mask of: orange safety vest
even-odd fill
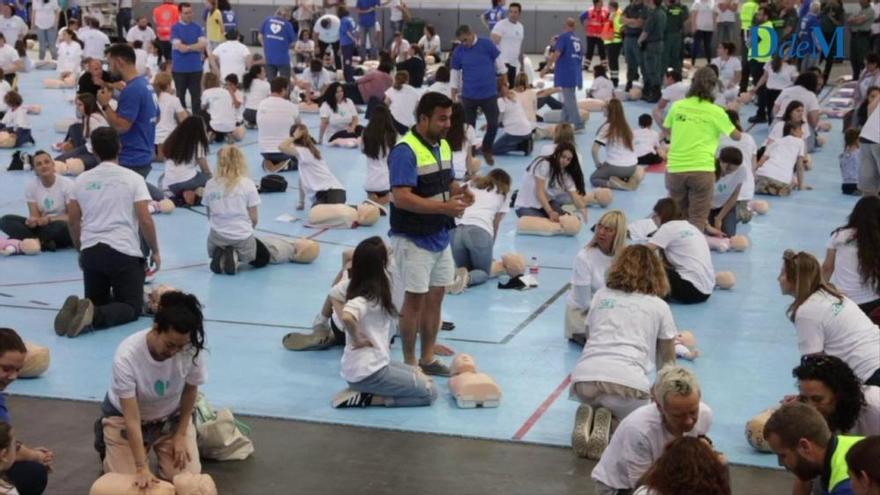
[[[166,41],[170,41],[172,26],[178,22],[179,18],[179,10],[177,5],[173,3],[163,3],[154,9],[153,16],[156,28],[156,33],[159,40]]]

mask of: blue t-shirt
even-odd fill
[[[351,16],[346,16],[341,18],[340,19],[340,26],[339,30],[340,40],[340,46],[348,46],[355,43],[355,34],[357,27]]]
[[[190,73],[191,72],[201,72],[203,68],[202,55],[201,51],[194,51],[182,52],[172,49],[172,72]],[[200,37],[203,37],[203,30],[200,25],[193,23],[187,23],[179,22],[172,26],[171,37],[172,43],[177,40],[187,45],[191,45],[197,43]]]
[[[296,34],[291,23],[281,17],[271,16],[265,19],[261,28],[261,33],[263,38],[264,52],[267,64],[272,65],[290,65],[290,45],[296,41]]]
[[[816,44],[813,36],[814,30],[818,28],[821,34],[821,24],[819,18],[814,14],[808,14],[801,20],[798,46],[805,42],[808,51],[802,51],[800,56],[805,56],[811,54],[816,48]]]
[[[507,9],[502,6],[496,6],[487,10],[483,13],[483,17],[486,21],[488,25],[490,31],[494,28],[495,24],[501,20],[505,19],[507,16]]]
[[[225,32],[230,33],[238,28],[238,22],[236,12],[233,10],[226,10],[221,12]]]
[[[0,391],[0,421],[4,422],[11,425],[11,418],[8,411],[6,404],[6,394]]]
[[[556,53],[558,54],[554,72],[554,86],[563,88],[576,87],[580,88],[582,85],[582,67],[583,57],[582,44],[579,38],[573,32],[566,32],[560,35],[555,46]]]
[[[375,9],[380,6],[380,0],[357,0],[357,8],[362,9],[374,8],[370,13],[360,13],[358,22],[360,26],[367,28],[373,28],[376,22],[377,14]]]
[[[416,187],[418,183],[417,161],[414,153],[409,146],[394,146],[388,157],[391,187]],[[449,230],[445,228],[436,233],[425,236],[417,236],[395,232],[392,228],[388,235],[404,235],[420,248],[433,252],[441,252],[449,245],[451,236]],[[440,158],[440,144],[433,146],[433,152],[439,164]]]
[[[151,164],[153,158],[155,143],[155,127],[158,115],[158,107],[154,91],[145,77],[140,76],[128,82],[125,88],[119,93],[117,114],[132,123],[130,129],[119,136],[121,147],[119,158],[120,165],[130,167],[139,167]]]
[[[462,97],[469,99],[485,99],[497,97],[497,79],[495,62],[500,53],[496,45],[487,38],[478,38],[473,46],[468,46],[461,44],[454,50],[451,69],[460,70],[462,75]]]

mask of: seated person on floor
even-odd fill
[[[365,129],[361,146],[361,150],[366,160],[366,173],[364,185],[369,200],[384,206],[389,204],[391,200],[390,189],[390,179],[387,159],[390,152],[397,142],[398,135],[394,127],[393,118],[388,107],[383,104],[374,106],[371,116]]]
[[[155,138],[156,154],[155,161],[164,161],[163,144],[168,137],[185,118],[189,115],[181,103],[174,90],[172,76],[167,73],[159,73],[153,79],[152,84],[157,96],[159,115],[156,123],[155,132]]]
[[[243,115],[245,128],[253,129],[257,127],[257,111],[262,100],[269,96],[271,91],[270,84],[266,79],[265,65],[260,64],[255,64],[250,67],[247,73],[243,76],[242,85],[244,92],[244,108]]]
[[[296,209],[301,210],[305,209],[305,200],[308,196],[310,203],[309,208],[319,205],[326,204],[332,205],[339,204],[344,205],[346,201],[346,192],[341,183],[333,174],[309,132],[308,127],[304,124],[296,124],[291,130],[291,137],[283,142],[278,148],[284,153],[297,158],[299,170],[299,201]]]
[[[29,216],[7,215],[0,218],[0,229],[11,239],[20,240],[34,238],[39,239],[42,250],[49,251],[71,247],[73,244],[68,227],[67,206],[73,184],[72,180],[56,174],[54,162],[49,154],[44,151],[39,151],[33,155],[33,166],[36,177],[26,185],[25,194]]]
[[[588,217],[587,206],[584,197],[586,193],[583,174],[575,147],[567,142],[556,146],[551,155],[537,157],[526,169],[514,205],[515,211],[518,217],[534,217],[546,219],[557,224],[562,216],[567,214],[563,209],[564,204],[574,204],[581,215],[581,220],[586,221]]]
[[[636,190],[643,179],[645,171],[639,167],[638,157],[634,147],[633,133],[626,120],[622,103],[616,99],[612,99],[605,108],[606,120],[598,129],[592,149],[592,156],[597,170],[589,177],[592,187],[608,187],[621,190]],[[599,158],[599,151],[601,147],[605,147],[605,157],[604,161]]]
[[[95,96],[89,93],[78,94],[75,100],[77,114],[81,116],[80,121],[70,126],[63,142],[53,145],[53,149],[63,152],[54,158],[58,161],[65,161],[73,158],[82,160],[85,169],[89,170],[98,164],[98,160],[93,152],[89,138],[96,129],[109,125],[103,113],[99,107]]]
[[[631,493],[635,495],[688,494],[719,495],[731,494],[730,479],[726,456],[713,449],[711,441],[708,437],[681,437],[673,440],[667,445],[662,454],[645,474],[638,489]]]
[[[335,79],[334,75],[328,70],[324,68],[320,59],[316,58],[311,60],[309,69],[296,76],[295,86],[300,93],[303,102],[321,104],[320,100],[327,88]]]
[[[222,87],[217,75],[209,72],[204,75],[203,82],[204,91],[201,98],[202,114],[205,118],[208,127],[209,137],[212,141],[218,143],[239,141],[243,135],[243,131],[237,131],[235,96],[229,89]]]
[[[436,384],[416,367],[391,360],[390,341],[398,313],[392,298],[392,285],[387,268],[390,257],[384,241],[378,237],[371,237],[359,243],[354,252],[349,280],[341,282],[332,288],[331,297],[334,310],[341,319],[346,335],[346,343],[341,362],[341,374],[348,384],[348,388],[334,396],[332,403],[334,408],[378,406],[397,407],[429,406],[437,399]]]
[[[205,349],[205,334],[201,304],[194,295],[174,291],[165,293],[162,297],[151,328],[134,333],[120,342],[113,359],[111,383],[101,407],[101,416],[96,425],[95,446],[101,456],[105,473],[135,474],[135,486],[143,490],[156,481],[148,454],[155,450],[161,479],[168,480],[183,472],[198,474],[202,471],[196,439],[196,428],[192,420],[199,387],[205,383],[207,371],[202,355]]]
[[[27,114],[27,107],[23,105],[23,101],[21,96],[18,92],[13,90],[6,93],[4,97],[4,103],[7,105],[8,109],[0,120],[0,148],[15,148],[23,146],[27,144],[36,144],[32,136],[30,120]]]
[[[472,176],[479,174],[482,162],[475,154],[476,147],[481,145],[481,141],[477,137],[475,128],[466,122],[464,107],[459,101],[453,104],[450,128],[447,132],[446,139],[453,151],[452,163],[455,177],[460,180],[464,180]]]
[[[295,159],[281,152],[278,146],[289,137],[290,130],[295,124],[300,122],[298,106],[289,100],[289,79],[282,77],[277,77],[270,82],[271,93],[260,102],[256,115],[256,119],[258,130],[258,140],[260,152],[263,158],[262,165],[263,170],[272,173],[297,170],[297,165]]]
[[[499,120],[504,132],[493,144],[492,154],[503,155],[512,152],[523,152],[525,156],[531,155],[534,142],[533,134],[536,124],[529,119],[523,106],[517,97],[516,93],[509,88],[507,76],[498,76],[497,85],[499,96],[497,100],[499,112]]]
[[[212,175],[207,159],[207,155],[209,151],[209,140],[204,120],[198,116],[190,116],[178,125],[167,138],[163,144],[163,155],[166,159],[162,186],[166,195],[170,195],[177,204],[195,205],[201,203],[201,198],[204,194],[204,187]]]
[[[746,170],[742,165],[743,158],[741,151],[734,147],[726,147],[721,149],[716,160],[715,182],[714,191],[706,232],[709,236],[724,237],[732,237],[736,235],[736,225],[738,221],[736,207],[740,193],[748,177]]]
[[[599,289],[593,299],[595,303],[587,317],[587,333],[584,348],[572,375],[571,396],[582,402],[578,410],[572,435],[572,445],[577,455],[595,460],[600,458],[611,434],[612,419],[622,420],[634,411],[650,402],[650,377],[657,367],[675,364],[674,340],[677,330],[669,305],[663,300],[669,289],[662,262],[645,245],[634,245],[625,248],[609,269],[605,288]]]
[[[880,229],[880,196],[869,195],[858,200],[848,217],[847,223],[832,231],[826,250],[826,254],[822,267],[823,276],[841,292],[857,304],[864,313],[870,317],[880,306],[880,258],[876,257],[880,250],[880,239],[875,235]]]
[[[595,226],[595,234],[589,243],[581,249],[575,257],[572,268],[571,285],[566,302],[565,321],[565,337],[581,346],[585,343],[588,333],[587,322],[588,311],[594,294],[600,289],[605,287],[606,273],[614,260],[627,245],[627,220],[623,211],[613,210],[603,214]]]
[[[687,369],[676,366],[666,366],[659,371],[651,393],[652,402],[635,410],[620,422],[603,453],[591,476],[596,486],[596,493],[609,494],[622,490],[633,490],[653,464],[660,458],[668,444],[675,439],[683,436],[696,437],[707,435],[713,423],[713,412],[701,399],[701,391],[696,375]]]
[[[633,144],[634,150],[638,158],[638,165],[654,165],[662,163],[665,159],[666,151],[662,146],[660,140],[660,135],[657,131],[653,129],[653,118],[648,114],[641,114],[638,119],[639,128],[632,131],[633,135]]]
[[[324,144],[325,134],[328,138],[327,143],[332,146],[336,146],[352,148],[357,147],[363,128],[359,123],[357,109],[353,102],[345,96],[344,88],[341,83],[332,82],[323,94],[319,113],[321,120],[318,144]]]

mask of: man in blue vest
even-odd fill
[[[808,481],[820,477],[822,493],[826,495],[853,495],[846,458],[847,451],[863,437],[836,435],[832,434],[823,416],[812,406],[799,402],[793,402],[782,406],[772,414],[765,425],[763,433],[769,445],[778,458],[779,464],[784,467],[802,481]]]
[[[562,89],[563,108],[562,113],[562,121],[572,124],[575,130],[582,130],[584,125],[581,119],[577,102],[576,90],[582,87],[583,48],[580,38],[574,33],[577,22],[572,18],[567,18],[563,25],[564,32],[556,37],[554,49],[548,57],[548,63],[542,71],[542,77],[552,66],[554,73],[554,86]]]
[[[421,97],[416,109],[417,123],[392,150],[388,159],[393,200],[390,216],[392,242],[399,282],[405,291],[404,302],[400,311],[399,327],[403,342],[404,360],[406,364],[420,367],[423,372],[430,375],[449,376],[449,367],[434,357],[434,349],[441,322],[441,307],[446,288],[455,281],[456,271],[450,248],[451,229],[455,227],[454,218],[459,217],[474,200],[473,194],[455,180],[452,164],[452,149],[444,138],[451,125],[452,100],[445,95],[435,92],[429,92]],[[418,360],[415,352],[417,336],[420,336],[420,354]]]

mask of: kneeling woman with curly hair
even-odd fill
[[[712,450],[711,443],[704,437],[681,437],[674,440],[667,445],[663,454],[653,465],[644,478],[644,483],[633,495],[674,495],[689,494],[712,495],[730,495],[731,491],[728,470],[723,455]]]

